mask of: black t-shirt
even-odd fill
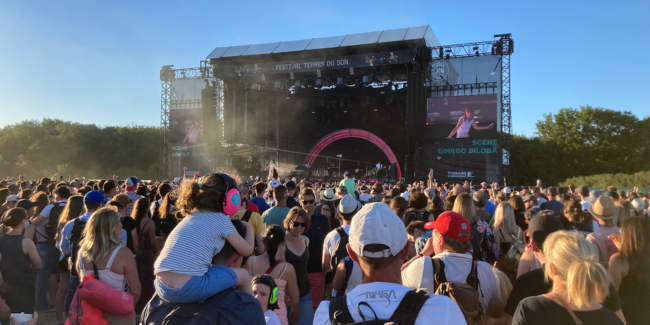
[[[293,197],[289,196],[286,201],[286,205],[288,208],[299,207],[300,207],[300,205]]]
[[[520,302],[529,297],[536,296],[549,293],[552,288],[552,282],[546,282],[543,269],[537,269],[524,274],[516,280],[504,310],[509,315],[514,316],[516,309]],[[614,286],[610,282],[609,293],[602,304],[611,311],[615,312],[621,309],[624,303]]]
[[[322,249],[325,237],[329,232],[329,224],[328,219],[324,215],[315,213],[310,220],[311,223],[309,229],[302,234],[309,238],[309,259],[307,265],[307,273],[322,272]]]
[[[560,325],[567,324],[571,325],[575,323],[567,309],[554,301],[542,296],[525,298],[517,308],[513,317],[512,325],[549,325],[547,324]],[[592,311],[574,311],[577,317],[586,325],[623,325],[621,319],[612,311],[606,308],[602,308]]]
[[[131,231],[137,227],[137,222],[133,219],[130,217],[125,217],[121,219],[122,225],[122,230],[123,228],[126,232],[127,236],[127,241],[126,245],[135,255],[131,233]]]

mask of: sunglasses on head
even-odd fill
[[[305,228],[307,227],[307,223],[306,222],[302,223],[293,221],[295,222],[292,223],[293,227],[300,227]]]
[[[301,202],[306,205],[307,204],[314,204],[315,202],[315,200],[313,199],[311,200],[302,200]]]

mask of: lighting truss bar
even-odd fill
[[[435,86],[431,87],[432,93],[442,94],[449,93],[450,96],[454,96],[453,92],[457,92],[456,96],[467,95],[475,95],[488,94],[490,89],[492,94],[497,90],[498,84],[497,82],[489,82],[485,83],[475,83],[467,84],[449,85]],[[474,93],[474,90],[478,90],[478,93]]]

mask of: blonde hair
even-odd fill
[[[86,261],[98,262],[110,251],[111,247],[123,244],[114,231],[119,221],[119,218],[116,210],[110,207],[106,207],[98,210],[91,215],[83,231],[83,238],[79,244],[80,254]]]
[[[510,234],[514,236],[518,236],[520,229],[516,224],[514,210],[511,204],[507,202],[502,202],[497,205],[494,217],[494,232],[497,228],[505,231],[505,235]]]
[[[453,208],[453,211],[462,215],[471,223],[469,224],[474,224],[477,220],[476,216],[476,212],[474,204],[473,199],[468,193],[461,193],[456,197]]]
[[[547,260],[545,267],[545,273],[548,280],[552,266],[555,275],[554,282],[563,286],[570,302],[580,308],[595,302],[601,303],[609,293],[609,287],[611,279],[609,273],[598,262],[598,255],[594,246],[581,235],[565,231],[557,231],[548,236],[544,244],[544,254]]]
[[[511,293],[513,286],[508,276],[497,268],[492,268],[493,273],[496,278],[500,291],[501,297],[504,302],[507,302]]]

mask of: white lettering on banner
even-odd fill
[[[337,66],[345,65],[349,65],[349,63],[348,59],[344,59],[342,60],[337,60]]]
[[[455,172],[449,171],[448,172],[448,177],[451,178],[471,178],[475,177],[473,173],[474,172],[468,171],[470,172],[459,172],[453,171]]]

